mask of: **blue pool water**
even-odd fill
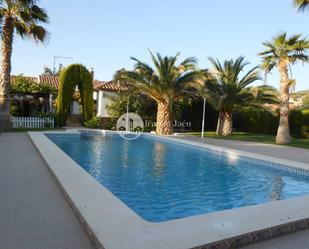
[[[85,135],[47,135],[50,139],[99,182],[139,215],[146,220],[156,222],[164,221],[239,207],[269,202],[309,194],[309,176],[293,173],[289,171],[268,166],[256,160],[243,157],[238,157],[205,149],[172,142],[143,135],[139,139],[132,141],[125,140],[116,134],[109,134],[105,136],[92,134]]]

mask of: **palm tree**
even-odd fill
[[[306,52],[309,48],[309,42],[306,38],[301,38],[301,35],[294,35],[288,38],[286,33],[282,33],[275,37],[274,37],[272,41],[264,42],[263,44],[266,48],[266,50],[258,55],[262,56],[263,62],[262,67],[265,71],[267,73],[271,72],[276,66],[281,76],[280,85],[280,120],[276,140],[276,144],[287,144],[291,141],[289,125],[289,107],[290,93],[296,81],[289,78],[289,69],[291,65],[299,61],[304,62],[308,62],[309,57]]]
[[[294,4],[298,9],[300,11],[305,11],[309,6],[309,0],[294,0]]]
[[[245,62],[245,57],[240,57],[235,60],[230,60],[224,61],[223,66],[219,61],[212,58],[208,58],[213,67],[213,78],[206,79],[204,86],[202,89],[202,94],[215,109],[219,111],[219,115],[216,134],[220,136],[227,136],[232,134],[233,122],[233,112],[247,106],[261,106],[265,103],[270,103],[275,101],[275,95],[272,88],[264,86],[260,87],[249,87],[250,84],[260,79],[258,67],[253,68],[241,76],[241,74],[249,63]]]
[[[195,84],[200,77],[203,74],[196,69],[196,60],[191,57],[186,59],[178,65],[176,64],[179,54],[172,57],[163,57],[158,53],[155,55],[150,52],[154,68],[147,64],[135,58],[130,58],[136,62],[133,71],[122,70],[118,71],[115,76],[115,80],[121,83],[125,83],[129,82],[130,87],[133,92],[145,94],[157,102],[157,120],[156,133],[163,135],[168,135],[173,133],[173,116],[172,114],[174,102],[180,99],[185,93],[190,84]]]
[[[9,98],[11,81],[10,77],[11,71],[11,59],[14,35],[16,34],[23,38],[32,38],[37,41],[43,42],[47,36],[47,31],[39,23],[48,23],[48,16],[45,10],[37,5],[38,1],[36,0],[0,0],[0,16],[2,35],[2,64],[0,82],[0,112],[2,119],[0,123],[4,124],[9,122]]]

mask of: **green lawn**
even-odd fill
[[[226,137],[220,137],[216,136],[215,132],[206,132],[205,137],[219,139],[224,139],[233,140],[244,141],[259,142],[269,144],[275,144],[275,136],[269,135],[251,133],[241,132],[234,132],[233,135]],[[292,138],[292,143],[287,146],[309,149],[309,139],[298,139]],[[193,132],[191,133],[187,133],[185,134],[197,136],[201,136],[201,132]]]

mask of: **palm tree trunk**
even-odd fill
[[[157,118],[157,122],[156,133],[162,135],[171,135],[173,132],[173,124],[172,109],[172,105],[168,103],[164,102],[160,102],[158,103]]]
[[[283,61],[278,64],[278,68],[280,73],[281,78],[280,85],[280,118],[279,125],[276,138],[276,143],[279,144],[287,144],[291,142],[290,130],[289,125],[289,111],[290,89],[290,82],[288,74],[288,65]]]
[[[220,111],[217,125],[217,129],[216,134],[219,136],[228,136],[232,134],[233,122],[233,114],[229,112],[226,112]]]
[[[2,64],[0,80],[0,128],[5,128],[10,126],[10,113],[9,109],[10,105],[10,94],[11,80],[10,76],[11,72],[11,58],[12,54],[13,34],[14,30],[12,18],[6,17],[4,21],[2,37]]]

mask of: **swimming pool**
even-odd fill
[[[303,195],[309,194],[309,176],[305,170],[300,174],[290,171],[284,166],[227,153],[221,153],[203,148],[172,142],[166,140],[145,135],[134,141],[127,141],[115,134],[83,134],[65,135],[49,134],[49,138],[99,182],[139,215],[147,221],[158,222],[176,219],[223,210],[286,199]]]

